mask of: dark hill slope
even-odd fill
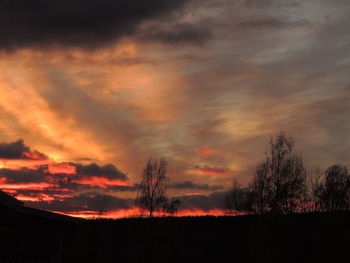
[[[83,222],[83,220],[45,211],[27,207],[20,201],[0,191],[0,262],[54,262],[62,262],[64,249],[63,248],[64,241],[68,233],[75,230],[77,224]]]

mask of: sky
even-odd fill
[[[224,196],[235,177],[244,188],[249,184],[257,164],[262,161],[270,138],[282,130],[295,139],[295,148],[302,156],[306,167],[324,169],[333,164],[341,164],[350,167],[350,79],[350,38],[348,32],[350,25],[350,2],[346,0],[146,0],[77,0],[73,1],[63,0],[0,0],[0,188],[22,200],[28,206],[79,216],[93,216],[102,210],[107,217],[123,217],[135,213],[134,200],[146,160],[165,158],[168,163],[168,196],[181,199],[180,212],[184,215],[221,214]]]

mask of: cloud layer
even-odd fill
[[[29,147],[25,146],[23,140],[21,140],[11,143],[0,143],[0,158],[5,159],[14,159],[35,160],[42,160],[47,159],[47,156],[37,151],[32,152]]]
[[[63,46],[85,48],[94,48],[108,44],[125,36],[129,36],[134,34],[139,24],[146,20],[168,15],[183,6],[186,0],[172,1],[161,1],[157,0],[143,1],[132,1],[90,0],[86,1],[80,0],[74,2],[66,0],[54,0],[49,2],[42,0],[36,0],[22,1],[16,0],[12,1],[0,0],[0,37],[2,40],[0,44],[0,48],[11,50],[21,47],[38,47]]]
[[[8,143],[0,145],[0,168],[15,178],[23,191],[26,183],[37,184],[43,177],[46,184],[59,184],[80,194],[95,193],[128,199],[135,197],[135,186],[140,180],[143,167],[149,157],[157,158],[164,157],[169,161],[170,195],[175,196],[210,196],[214,192],[227,190],[234,176],[244,187],[248,184],[257,163],[263,159],[269,138],[282,130],[295,137],[297,151],[301,152],[307,167],[323,169],[337,162],[350,166],[348,155],[350,144],[350,110],[349,53],[350,41],[348,36],[350,5],[346,0],[327,1],[227,0],[153,1],[53,1],[49,4],[43,1],[0,1],[0,120],[0,140]],[[22,178],[15,170],[22,169],[33,181]],[[14,186],[15,181],[4,175],[2,181]],[[22,143],[19,138],[23,139],[30,148]],[[64,177],[68,183],[61,182]]]
[[[11,143],[1,143],[1,162],[4,168],[0,168],[0,189],[26,203],[27,206],[78,216],[96,216],[102,213],[114,217],[132,216],[139,212],[135,207],[134,197],[137,190],[138,185],[130,181],[126,174],[121,171],[115,166],[111,164],[99,165],[95,163],[85,164],[70,162],[56,162],[45,155],[38,152],[34,152],[39,156],[45,157],[46,164],[36,163],[37,159],[28,158],[22,153],[33,153],[28,146],[27,147],[22,140]],[[189,181],[174,183],[168,186],[171,189],[180,189],[188,191],[214,191],[223,189],[223,187],[218,185],[209,186],[208,184],[197,184]],[[184,198],[185,204],[184,208],[189,214],[191,210],[196,211],[208,211],[210,208],[215,209],[216,207],[205,203],[207,199],[203,198],[198,201],[199,197],[195,197],[196,201]],[[14,167],[8,162],[22,160],[19,167]],[[126,196],[118,197],[118,193],[124,193],[127,192],[131,193],[131,197]]]

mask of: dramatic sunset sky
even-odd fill
[[[350,0],[170,0],[0,0],[0,188],[22,200],[28,206],[75,215],[93,215],[102,208],[106,216],[119,217],[132,214],[137,185],[140,181],[143,168],[150,156],[156,159],[163,157],[169,162],[169,195],[182,199],[181,214],[220,214],[223,197],[235,177],[243,187],[248,184],[257,163],[263,159],[269,137],[282,130],[295,138],[297,151],[301,153],[307,169],[324,168],[337,163],[350,166],[349,150],[350,146]]]

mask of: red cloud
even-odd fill
[[[208,147],[204,147],[200,149],[196,149],[195,151],[198,156],[207,156],[218,155],[222,155],[223,153],[223,151],[219,150],[212,149]]]

